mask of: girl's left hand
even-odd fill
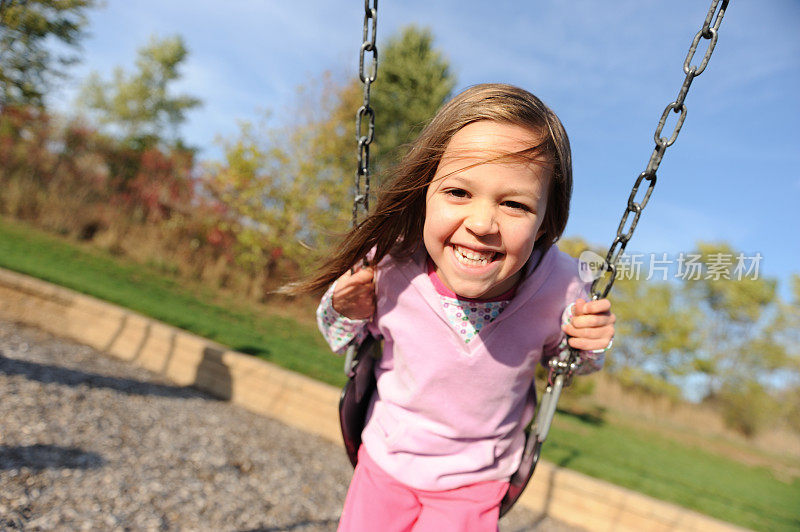
[[[568,342],[571,347],[584,351],[603,350],[608,346],[614,336],[616,316],[610,311],[612,305],[608,299],[593,300],[588,302],[579,298],[575,303],[573,311],[573,316],[569,323],[562,327],[563,331],[570,337]]]

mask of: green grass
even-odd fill
[[[342,385],[341,360],[331,355],[314,326],[283,317],[266,316],[264,311],[201,287],[189,289],[155,269],[132,263],[87,246],[81,246],[10,221],[0,219],[0,266],[46,280],[123,306],[213,340],[237,350],[253,354],[287,368],[335,385]],[[557,417],[543,452],[544,458],[562,466],[740,525],[760,530],[800,530],[800,480],[796,476],[789,482],[778,480],[768,468],[749,466],[685,443],[678,437],[668,437],[656,430],[647,430],[614,416],[605,416],[605,422],[561,412]]]
[[[597,478],[743,526],[759,530],[800,530],[800,478],[794,477],[790,483],[778,480],[769,468],[749,466],[662,435],[654,430],[644,430],[616,420],[605,422],[590,422],[565,412],[559,412],[543,451],[543,458],[552,462]]]
[[[0,219],[0,267],[30,275],[114,303],[228,346],[235,350],[255,355],[287,368],[335,385],[342,385],[345,380],[341,370],[342,362],[331,354],[315,327],[301,326],[294,320],[279,316],[265,316],[242,304],[220,305],[220,295],[201,287],[192,290],[181,286],[175,279],[140,264],[134,264],[99,250],[69,242],[8,220]]]

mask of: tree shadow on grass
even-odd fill
[[[234,346],[234,350],[238,352],[255,356],[260,357],[266,359],[270,358],[272,352],[267,348],[262,346],[242,345],[240,346]]]
[[[585,423],[595,426],[602,426],[606,423],[605,418],[606,408],[602,407],[595,407],[590,411],[577,408],[575,409],[566,407],[564,408],[557,408],[558,414],[576,419]]]

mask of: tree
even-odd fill
[[[688,378],[705,385],[705,400],[718,408],[728,425],[749,437],[779,419],[788,426],[800,431],[800,326],[800,274],[792,277],[792,302],[783,302],[778,295],[776,280],[764,276],[758,269],[760,256],[737,253],[726,243],[699,243],[695,252],[680,255],[678,276],[683,282],[658,282],[639,279],[635,262],[623,255],[618,265],[618,277],[610,296],[617,319],[615,347],[607,356],[607,369],[624,385],[657,394],[678,398],[681,385],[685,386]],[[559,242],[559,247],[575,257],[590,247],[581,239],[566,239]]]
[[[87,25],[86,11],[97,4],[96,0],[0,0],[0,80],[0,107],[11,105],[28,105],[43,106],[45,96],[55,79],[64,76],[64,68],[77,61],[77,57],[69,53],[70,49],[75,50],[84,34],[82,29]],[[66,51],[58,53],[49,46],[54,39],[67,46]]]
[[[727,425],[748,437],[752,437],[765,426],[773,422],[779,409],[778,403],[764,384],[754,377],[744,377],[727,380],[718,391],[714,401],[721,407],[721,413]]]
[[[680,288],[668,282],[649,282],[638,279],[620,279],[614,285],[614,291],[611,295],[615,312],[619,317],[617,329],[621,339],[609,361],[613,369],[628,368],[628,374],[632,375],[631,370],[653,374],[663,381],[675,384],[676,380],[692,372],[693,364],[699,344],[698,332],[700,328],[701,315],[694,309],[683,305],[681,301]]]
[[[372,106],[376,113],[376,152],[375,159],[384,169],[400,157],[397,148],[413,140],[451,94],[456,82],[447,60],[441,52],[434,48],[434,38],[431,30],[408,26],[397,35],[391,37],[381,51],[378,74],[374,87]]]
[[[233,139],[221,139],[225,160],[207,165],[203,178],[208,194],[228,209],[230,223],[223,230],[233,229],[237,245],[237,262],[255,275],[250,291],[253,296],[263,296],[266,289],[276,284],[273,278],[279,274],[279,265],[287,263],[305,268],[321,258],[332,235],[341,233],[348,227],[350,198],[348,193],[355,168],[352,129],[344,126],[352,119],[359,95],[351,86],[335,83],[329,74],[309,87],[300,88],[291,123],[272,128],[266,120],[257,125],[247,122],[241,123],[238,136]]]
[[[728,424],[751,437],[762,425],[773,422],[779,413],[777,399],[782,384],[797,365],[796,344],[790,339],[797,336],[787,306],[781,302],[777,290],[777,280],[763,276],[754,265],[757,258],[734,252],[728,244],[699,243],[695,255],[701,258],[701,273],[696,280],[686,281],[687,300],[701,313],[703,328],[702,346],[695,363],[696,370],[704,376],[707,388],[706,400],[719,407]]]
[[[147,45],[139,49],[134,73],[127,73],[120,67],[116,68],[112,81],[103,81],[98,73],[91,74],[82,90],[79,100],[93,112],[101,124],[113,126],[123,139],[135,146],[145,147],[168,140],[176,145],[182,145],[178,129],[185,120],[187,112],[201,104],[200,100],[190,96],[170,94],[170,85],[180,79],[179,67],[186,58],[188,51],[182,38],[178,35],[161,39],[154,36]]]
[[[687,281],[686,292],[690,304],[702,313],[704,347],[696,364],[697,369],[706,374],[709,396],[715,395],[727,381],[741,381],[748,375],[761,375],[782,365],[784,357],[781,347],[772,340],[767,327],[774,316],[773,311],[778,302],[776,280],[762,276],[744,275],[736,270],[739,266],[738,256],[744,261],[744,255],[735,253],[729,245],[722,243],[699,243],[695,255],[700,257],[700,268],[696,279]]]
[[[277,274],[279,263],[292,264],[304,268],[318,262],[324,255],[334,236],[344,233],[350,225],[353,180],[356,170],[354,118],[363,98],[360,81],[348,75],[344,83],[327,74],[298,91],[297,105],[288,113],[289,120],[276,126],[259,128],[250,123],[243,123],[236,139],[222,139],[225,155],[224,161],[210,165],[204,178],[209,194],[226,206],[238,226],[235,232],[239,249],[239,261],[247,265],[262,277],[257,284],[269,286],[268,278]],[[445,61],[433,48],[430,32],[408,28],[400,37],[392,38],[382,54],[378,80],[373,87],[372,104],[376,112],[376,137],[373,160],[380,160],[406,138],[414,126],[432,117],[454,85]]]
[[[639,278],[631,268],[627,272],[621,260],[619,273],[609,297],[613,305],[613,311],[617,316],[615,348],[607,355],[606,369],[617,377],[624,385],[656,394],[666,394],[677,399],[680,394],[677,385],[680,378],[693,370],[693,361],[699,345],[698,335],[700,314],[682,304],[681,288],[673,283],[648,281]],[[559,240],[558,247],[576,258],[586,249],[599,254],[601,250],[593,249],[582,239],[571,238]]]
[[[793,274],[790,280],[790,302],[780,302],[779,312],[771,324],[767,332],[773,340],[785,347],[786,362],[778,373],[779,388],[776,399],[781,406],[781,416],[787,426],[800,433],[800,274]]]

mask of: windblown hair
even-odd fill
[[[376,251],[370,258],[370,264],[376,264],[388,254],[399,259],[410,256],[421,243],[425,217],[427,188],[433,179],[446,148],[454,134],[470,123],[485,120],[524,127],[537,134],[538,144],[512,154],[499,155],[490,161],[506,156],[521,157],[552,168],[546,211],[542,226],[544,233],[536,242],[536,248],[546,249],[560,238],[567,223],[572,187],[572,167],[569,140],[563,125],[553,111],[534,95],[520,88],[503,84],[482,84],[468,88],[445,104],[411,145],[402,160],[389,171],[388,179],[378,192],[376,208],[359,225],[348,232],[329,258],[310,279],[286,287],[290,293],[314,292],[324,289],[353,266],[363,260],[373,247]]]

